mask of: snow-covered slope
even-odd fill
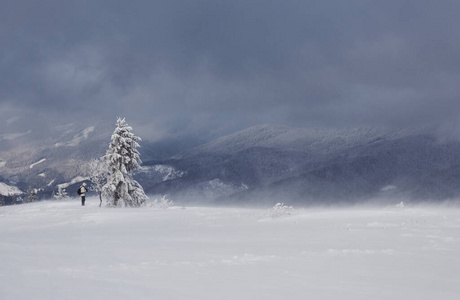
[[[324,155],[324,152],[333,153],[350,147],[357,146],[377,141],[383,137],[387,139],[395,139],[406,134],[404,131],[390,132],[382,130],[372,129],[329,130],[325,129],[295,128],[284,126],[264,124],[264,125],[255,126],[239,132],[220,138],[201,146],[199,146],[177,157],[178,158],[199,155],[204,153],[219,154],[231,154],[253,148],[277,148],[285,150],[295,150],[304,151],[308,149],[312,152],[321,151]]]
[[[457,274],[460,254],[460,209],[456,207],[410,207],[322,209],[294,209],[291,214],[273,218],[268,209],[217,208],[189,207],[122,209],[99,208],[99,199],[89,198],[85,207],[81,207],[78,201],[54,202],[50,201],[0,208],[0,252],[2,256],[0,299],[16,300],[23,299],[71,300],[92,299],[135,299],[139,300],[162,299],[186,300],[193,299],[246,300],[263,299],[384,300],[431,299],[456,300],[460,292],[460,278]]]
[[[155,193],[168,193],[178,198],[194,195],[199,198],[207,198],[211,201],[271,201],[274,197],[286,201],[309,203],[318,201],[323,202],[363,201],[373,198],[390,198],[429,199],[442,200],[460,197],[460,142],[440,143],[434,137],[415,130],[392,131],[369,129],[331,130],[288,128],[284,126],[260,125],[216,140],[183,153],[161,163],[183,173],[183,177],[161,182],[144,182],[148,191]],[[226,186],[225,194],[211,193],[213,181]],[[212,195],[211,199],[206,195]]]
[[[0,182],[0,195],[5,196],[10,196],[19,195],[23,193],[22,191],[17,188],[18,187],[8,185],[4,183]]]
[[[3,144],[0,153],[0,182],[16,187],[24,191],[32,188],[40,191],[39,198],[51,195],[52,191],[57,189],[57,185],[69,182],[74,178],[83,175],[83,166],[89,159],[100,157],[107,147],[110,136],[110,127],[101,123],[96,125],[78,124],[68,124],[48,129],[48,136],[40,136],[37,130],[31,129],[26,136],[17,136],[7,144]],[[14,199],[6,199],[6,204]]]

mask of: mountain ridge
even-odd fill
[[[268,199],[273,197],[289,201],[305,203],[319,202],[348,202],[387,197],[420,200],[432,199],[444,200],[460,196],[460,190],[454,182],[460,178],[458,167],[460,163],[460,142],[440,143],[432,134],[419,130],[351,129],[337,130],[292,128],[285,126],[260,125],[220,138],[160,162],[186,174],[172,181],[150,184],[148,191],[153,192],[169,193],[178,198],[185,198],[189,193],[206,199],[206,191],[211,189],[210,182],[220,182],[220,186],[227,186],[227,190],[233,190],[220,197],[213,197],[212,201],[230,202],[234,201],[243,202]],[[440,181],[450,177],[451,184]],[[385,190],[389,185],[395,188]]]
[[[279,199],[285,202],[312,203],[354,202],[378,198],[411,199],[415,201],[431,199],[438,201],[460,197],[460,145],[457,141],[441,142],[432,134],[426,131],[409,129],[397,130],[364,128],[335,130],[331,129],[296,128],[280,125],[264,124],[248,128],[191,148],[192,142],[186,142],[179,147],[164,144],[162,148],[150,143],[142,143],[140,149],[144,167],[133,175],[150,195],[167,195],[176,201],[201,201],[215,203],[246,203]],[[58,187],[70,182],[84,173],[84,165],[89,159],[101,157],[106,152],[113,127],[96,124],[79,125],[69,124],[58,128],[49,136],[37,142],[29,141],[21,146],[10,145],[10,150],[0,151],[0,182],[20,189],[24,192],[31,187],[42,187],[43,197],[48,196]],[[20,135],[11,140],[28,139]],[[188,150],[177,153],[181,147]],[[165,151],[159,154],[159,149]]]

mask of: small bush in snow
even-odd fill
[[[293,207],[291,206],[285,206],[284,203],[276,203],[269,211],[269,216],[274,217],[272,218],[279,217],[285,215],[290,215],[293,210]]]
[[[160,199],[155,199],[153,202],[152,206],[154,207],[163,208],[161,209],[166,209],[174,205],[174,202],[171,200],[169,200],[165,197],[167,196],[162,196],[162,198]]]
[[[33,188],[29,188],[27,191],[27,194],[23,201],[26,203],[30,203],[35,202],[38,200],[37,197],[38,190]]]
[[[54,199],[61,200],[67,199],[68,198],[68,194],[65,188],[61,188],[59,187],[57,192],[52,195]]]

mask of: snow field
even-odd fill
[[[0,251],[3,261],[0,271],[0,299],[185,299],[425,299],[457,299],[460,291],[460,208],[431,207],[318,209],[295,209],[291,214],[273,218],[265,209],[186,207],[174,207],[163,209],[152,207],[119,209],[98,207],[99,199],[89,198],[85,207],[81,207],[79,200],[51,201],[0,208]]]

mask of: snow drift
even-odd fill
[[[85,207],[81,207],[78,200],[51,201],[13,206],[0,207],[0,250],[3,260],[0,276],[0,299],[111,299],[220,299],[224,300],[285,299],[344,299],[383,299],[432,299],[455,300],[460,292],[460,278],[457,274],[460,254],[460,209],[456,207],[416,207],[412,206],[379,208],[360,207],[337,209],[294,209],[283,215],[274,216],[266,209],[183,207],[159,208],[155,207],[111,209],[98,207],[99,199],[89,198]]]

